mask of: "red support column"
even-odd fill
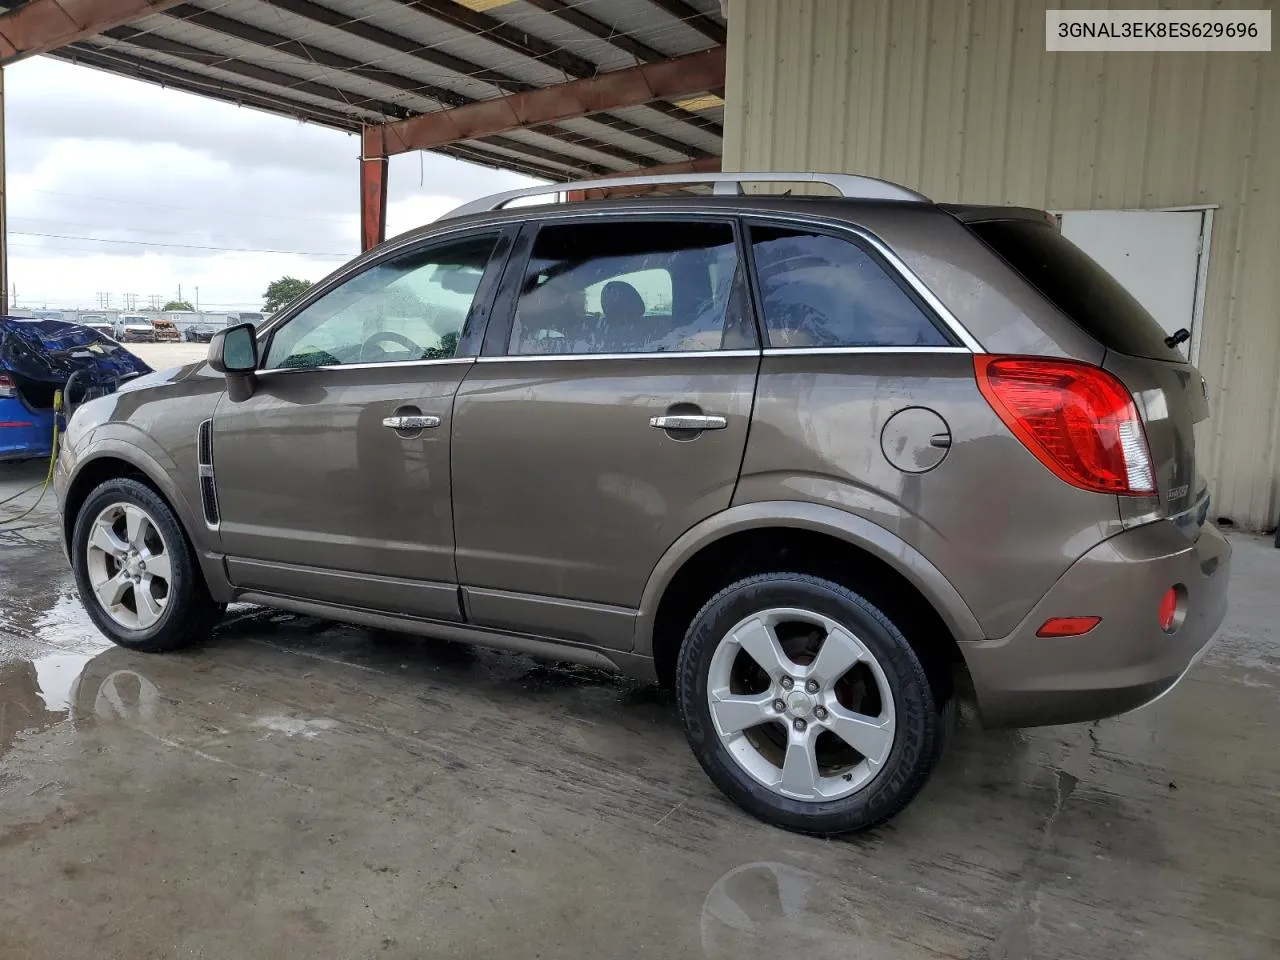
[[[361,251],[366,251],[384,240],[386,235],[386,218],[388,159],[382,147],[381,132],[378,128],[366,127],[362,139],[362,153],[360,161]]]

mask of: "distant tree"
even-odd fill
[[[166,303],[161,310],[166,311],[186,311],[193,312],[194,308],[190,302],[185,300],[171,300]]]
[[[311,281],[286,276],[270,283],[264,295],[263,313],[273,313],[299,296],[312,286]]]

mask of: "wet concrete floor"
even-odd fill
[[[820,842],[756,823],[719,796],[688,753],[670,697],[655,688],[593,671],[248,608],[234,608],[212,644],[178,654],[150,657],[106,646],[82,613],[57,544],[49,509],[30,523],[0,528],[0,958],[317,958],[527,957],[892,958],[1278,958],[1280,950],[1280,555],[1263,539],[1237,536],[1231,616],[1217,647],[1169,697],[1133,715],[1092,725],[988,733],[963,716],[942,764],[918,800],[889,826],[852,840]],[[32,472],[0,467],[0,491]]]

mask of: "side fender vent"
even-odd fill
[[[197,443],[198,451],[198,469],[202,507],[206,524],[212,529],[216,529],[220,521],[215,482],[212,451],[212,419],[201,422],[198,431]]]

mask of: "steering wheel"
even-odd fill
[[[396,345],[407,351],[415,358],[423,356],[424,352],[422,347],[401,334],[390,331],[380,331],[373,334],[367,338],[361,346],[360,354],[362,362],[367,357],[371,347],[381,342],[388,342]],[[387,353],[379,347],[380,353]]]

